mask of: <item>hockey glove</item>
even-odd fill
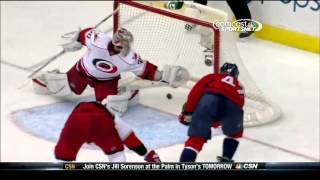
[[[168,83],[170,87],[176,88],[186,84],[190,77],[190,75],[187,69],[181,66],[178,66],[164,65],[162,74],[161,81],[164,82]]]
[[[187,126],[190,125],[192,117],[192,115],[191,114],[187,114],[181,113],[178,118],[179,118],[179,122],[182,124]]]
[[[67,42],[61,45],[64,50],[64,51],[68,52],[72,52],[80,50],[82,48],[82,44],[78,41],[79,35],[81,31],[80,27],[78,30],[73,32],[67,33],[63,35],[62,34],[62,38],[66,41],[67,41]]]
[[[186,104],[185,102],[182,107],[181,113],[178,118],[179,118],[179,122],[187,126],[191,123],[192,116],[192,112],[185,112],[185,108]]]

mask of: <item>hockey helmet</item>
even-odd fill
[[[112,44],[115,46],[123,48],[130,48],[131,44],[133,41],[133,36],[131,32],[124,28],[120,28],[113,36],[112,40]]]
[[[227,63],[224,63],[220,69],[220,73],[225,74],[227,74],[233,76],[237,78],[239,74],[239,71],[237,65],[235,64],[230,63],[226,62]]]

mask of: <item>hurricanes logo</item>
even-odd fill
[[[94,66],[99,70],[106,73],[113,73],[117,72],[117,67],[109,61],[101,59],[94,59],[93,62]]]

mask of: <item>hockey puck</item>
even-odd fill
[[[168,98],[166,99],[172,99],[172,94],[168,93],[167,93],[166,97]]]

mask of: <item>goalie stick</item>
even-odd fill
[[[164,86],[168,86],[170,85],[166,82],[162,81],[157,81],[145,80],[135,76],[131,76],[133,77],[128,77],[124,78],[119,81],[119,87],[129,86],[130,87],[133,89],[137,89],[152,88]],[[192,83],[194,83],[198,81],[198,78],[194,77],[191,76],[189,79]],[[183,85],[186,86],[188,85]]]
[[[113,12],[103,19],[92,28],[97,28],[98,27],[107,20],[111,17],[116,13],[119,11],[120,7],[117,8],[117,9],[113,11]],[[66,34],[62,35],[62,37],[64,37],[71,34],[73,34],[77,31],[71,31],[73,32],[64,33]]]
[[[67,51],[63,50],[61,51],[57,54],[51,57],[42,65],[31,73],[28,77],[29,78],[31,78],[41,70],[56,59],[62,55]]]
[[[24,67],[20,65],[16,64],[3,60],[0,61],[3,65],[4,64],[10,66],[14,68],[16,68],[24,71],[33,72],[31,71],[33,70],[28,67]]]

